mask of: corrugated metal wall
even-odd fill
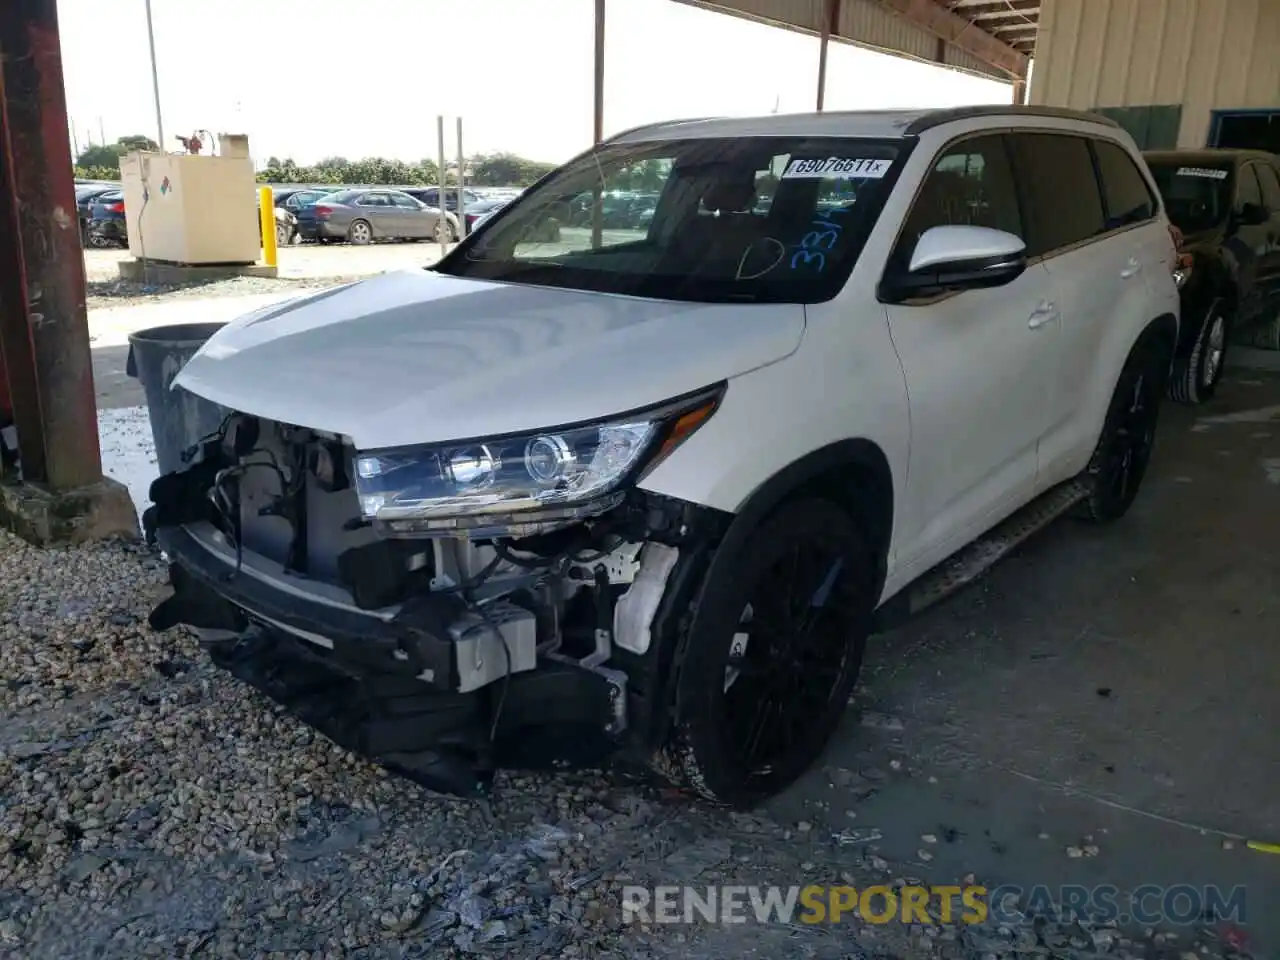
[[[934,35],[906,21],[873,0],[842,0],[836,39],[884,52],[930,63],[937,64],[938,40]],[[814,35],[820,35],[825,6],[824,0],[680,0],[692,5]],[[1009,77],[955,47],[945,46],[943,65],[966,72],[1007,82]]]
[[[1212,110],[1280,108],[1280,0],[1043,0],[1029,97],[1031,103],[1083,108],[1182,105],[1177,146],[1194,147],[1205,145]]]

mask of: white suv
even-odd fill
[[[1172,235],[1143,161],[1122,129],[1096,116],[1043,109],[985,107],[941,112],[828,114],[677,122],[628,131],[568,163],[503,210],[434,268],[389,274],[262,310],[220,330],[181,372],[177,385],[227,410],[220,429],[190,450],[191,467],[156,480],[146,524],[170,554],[175,594],[151,615],[157,629],[183,622],[199,629],[217,659],[338,740],[438,789],[480,790],[496,765],[594,759],[619,748],[721,802],[748,803],[788,785],[817,757],[845,711],[869,634],[967,580],[1025,534],[1070,508],[1103,521],[1125,513],[1145,473],[1179,319]]]

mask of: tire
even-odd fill
[[[1230,317],[1226,302],[1221,298],[1215,298],[1203,314],[1195,341],[1189,357],[1175,361],[1170,381],[1170,397],[1176,401],[1189,404],[1200,404],[1212,399],[1222,375],[1230,332]]]
[[[676,718],[664,765],[668,772],[710,801],[733,806],[749,806],[789,786],[817,759],[842,718],[861,666],[874,600],[874,557],[869,541],[846,511],[824,499],[803,499],[784,504],[752,533],[727,569],[713,563],[690,621],[698,632],[681,638],[683,656],[676,681]],[[808,670],[797,668],[801,658],[810,661]]]
[[[1147,334],[1134,347],[1122,370],[1109,405],[1099,443],[1085,472],[1089,492],[1079,511],[1082,518],[1095,522],[1111,522],[1126,514],[1135,499],[1145,474],[1153,447],[1160,402],[1167,388],[1168,370],[1168,352],[1161,340]]]
[[[433,229],[432,238],[435,242],[441,242],[448,243],[456,241],[457,237],[456,231],[452,224],[445,218],[440,218]]]
[[[349,242],[355,245],[366,245],[372,242],[373,236],[372,228],[368,221],[361,219],[356,219],[349,226],[347,234],[347,238]]]
[[[291,239],[291,231],[287,224],[277,223],[275,227],[276,235],[276,241],[278,246],[289,246]]]

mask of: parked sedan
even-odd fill
[[[95,247],[128,246],[128,240],[123,192],[117,189],[98,195],[90,204],[87,231],[88,244]]]
[[[474,210],[469,206],[465,211],[468,233],[472,233],[517,198],[510,196],[499,196],[481,201]],[[559,242],[561,238],[560,223],[554,216],[545,216],[534,223],[525,239],[526,242],[549,243]]]
[[[337,186],[317,188],[312,187],[292,188],[287,188],[280,190],[273,190],[273,197],[275,205],[283,208],[296,216],[298,212],[307,206],[318,202],[321,198],[343,189]]]
[[[438,187],[412,187],[403,191],[426,205],[434,207],[440,207]],[[473,206],[481,204],[486,201],[484,197],[464,187],[464,213],[470,211]],[[445,209],[451,212],[456,212],[458,192],[456,187],[451,188],[445,187]]]
[[[85,183],[76,185],[75,190],[78,218],[82,242],[87,245],[89,241],[88,227],[91,214],[91,204],[104,194],[117,192],[121,189],[118,184],[108,183]]]
[[[432,239],[443,242],[455,241],[459,235],[455,216],[424,204],[402,191],[380,189],[340,190],[298,211],[298,231],[302,238],[326,240],[345,239],[354,244],[366,244],[379,239]]]

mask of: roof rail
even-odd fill
[[[904,136],[917,135],[929,129],[950,122],[987,117],[1044,117],[1075,120],[1120,129],[1121,125],[1111,118],[1096,113],[1048,106],[997,105],[980,105],[936,110],[925,114],[912,121],[904,130]]]
[[[608,137],[603,142],[610,142],[635,133],[665,127],[717,119],[722,119],[717,117],[696,117],[676,120],[666,120],[644,124],[623,130]]]

